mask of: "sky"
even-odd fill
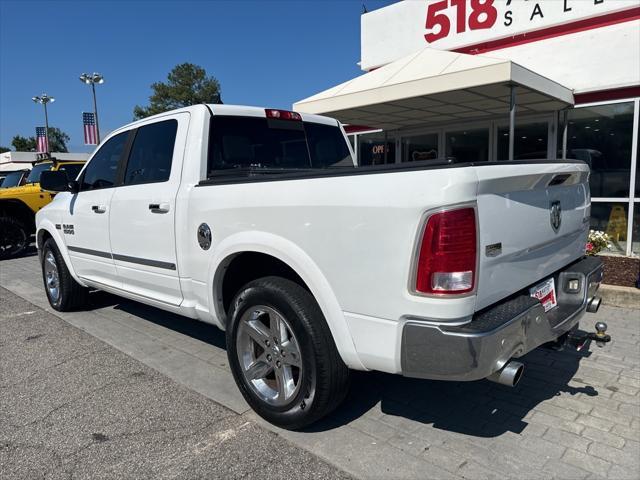
[[[9,147],[14,135],[34,136],[36,126],[44,125],[44,108],[30,99],[45,92],[56,99],[49,107],[49,127],[58,127],[70,135],[69,151],[86,152],[93,149],[83,145],[82,111],[92,111],[91,89],[77,78],[83,72],[104,74],[105,83],[96,87],[100,128],[103,137],[110,131],[132,121],[134,105],[147,105],[152,82],[165,81],[169,71],[179,63],[190,62],[201,66],[220,81],[223,103],[290,109],[292,103],[361,74],[357,63],[360,58],[360,17],[364,4],[369,11],[391,4],[394,0],[184,1],[145,0],[141,1],[22,1],[0,0],[0,146]]]

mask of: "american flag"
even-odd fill
[[[97,145],[97,132],[94,113],[83,112],[84,139],[85,145]]]
[[[46,131],[46,127],[36,127],[37,152],[44,153],[49,153],[49,147],[47,139]]]

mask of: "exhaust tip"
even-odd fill
[[[524,372],[524,364],[516,361],[509,361],[503,368],[495,372],[487,378],[488,380],[511,387],[515,387],[519,382]]]
[[[595,296],[595,297],[590,298],[587,305],[587,312],[592,313],[596,313],[599,309],[601,305],[602,299],[603,298],[599,297]]]

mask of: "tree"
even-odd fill
[[[0,146],[0,153],[10,152],[8,151],[10,151],[10,149],[6,147]]]
[[[49,127],[48,131],[49,135],[49,148],[50,152],[68,152],[67,144],[70,140],[69,135],[56,127]],[[20,135],[15,135],[12,140],[12,145],[16,151],[36,151],[36,139],[34,136],[28,137],[24,137]]]
[[[16,151],[34,151],[36,148],[36,142],[35,137],[24,137],[20,135],[17,135],[13,137],[11,144]]]
[[[206,70],[199,66],[189,63],[184,63],[174,67],[168,75],[168,82],[156,82],[151,85],[153,93],[149,98],[149,106],[145,107],[137,105],[134,109],[134,118],[139,119],[174,109],[197,104],[208,103],[222,103],[220,84],[214,76],[207,76]]]

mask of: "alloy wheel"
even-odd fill
[[[239,323],[236,341],[236,349],[240,365],[244,378],[251,389],[260,399],[273,406],[283,406],[288,404],[299,392],[303,377],[303,369],[299,343],[290,325],[281,313],[268,306],[260,305],[248,309],[242,316]]]
[[[45,284],[52,303],[56,303],[59,299],[60,295],[60,285],[58,269],[55,257],[52,251],[48,250],[45,255],[44,264]]]

